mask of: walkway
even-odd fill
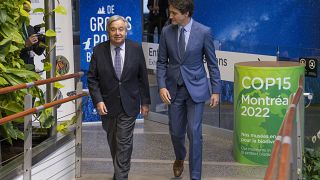
[[[162,123],[146,120],[143,122],[137,122],[134,133],[134,146],[132,158],[131,170],[129,176],[129,180],[189,180],[188,162],[185,163],[185,170],[181,178],[173,178],[172,165],[174,158],[173,150],[168,132],[168,125]],[[243,165],[235,162],[232,153],[232,131],[224,130],[205,125],[203,126],[203,165],[202,180],[247,179],[263,179],[265,167]],[[111,180],[113,173],[112,160],[107,143],[106,134],[102,128],[100,123],[88,124],[83,126],[83,148],[82,171],[82,177],[78,180]]]

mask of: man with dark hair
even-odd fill
[[[168,0],[148,0],[148,2],[147,6],[149,10],[148,23],[149,21],[147,32],[148,32],[147,39],[148,42],[154,42],[154,33],[156,27],[158,32],[158,36],[159,38],[162,30],[162,29],[166,23],[167,19]]]
[[[161,35],[159,47],[159,54],[157,64],[157,79],[159,87],[159,94],[162,101],[168,105],[169,125],[169,129],[175,153],[176,159],[173,165],[174,176],[178,177],[182,175],[184,161],[186,156],[185,139],[186,132],[190,143],[189,148],[189,159],[190,179],[195,180],[201,179],[202,157],[202,117],[205,101],[210,99],[210,107],[215,107],[219,102],[219,96],[221,87],[220,74],[216,57],[212,34],[210,28],[203,25],[192,19],[194,5],[192,0],[169,0],[169,12],[171,21],[170,25],[164,27]],[[205,56],[209,73],[211,86],[209,86],[203,61],[203,56]]]
[[[27,67],[27,68],[31,70],[35,70],[34,63],[34,58],[35,54],[40,55],[44,52],[45,48],[45,46],[41,47],[40,42],[38,36],[35,32],[34,27],[25,23],[22,26],[22,34],[25,41],[25,48],[22,49],[20,54],[20,58],[24,60],[24,63],[28,66],[29,65],[33,66],[29,68]],[[23,4],[23,8],[25,11],[29,13],[31,10],[31,2],[30,0],[26,0]]]
[[[127,180],[130,167],[130,163],[133,146],[133,132],[136,118],[140,111],[143,116],[147,115],[149,111],[150,97],[147,73],[146,64],[141,45],[126,38],[127,34],[128,23],[122,16],[114,15],[108,19],[107,28],[109,40],[99,44],[94,48],[88,73],[88,86],[93,103],[101,116],[103,129],[107,132],[107,138],[114,166],[114,180]]]

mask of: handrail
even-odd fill
[[[0,125],[1,125],[7,122],[12,121],[18,118],[23,117],[27,115],[32,114],[51,107],[61,104],[77,99],[84,96],[86,96],[89,94],[86,92],[82,92],[82,93],[75,95],[62,99],[50,102],[43,105],[26,110],[15,114],[10,115],[0,119]]]
[[[277,169],[278,171],[278,156],[280,153],[281,144],[283,133],[283,126],[284,120],[280,128],[278,135],[275,140],[273,148],[270,156],[269,165],[267,168],[265,175],[265,180],[271,180],[276,175],[274,174],[278,174]]]
[[[284,129],[282,141],[282,148],[280,156],[280,159],[278,179],[288,179],[289,177],[289,167],[291,147],[292,143],[291,144],[292,138],[291,138],[293,127],[294,119],[297,105],[301,96],[303,91],[301,87],[299,87],[296,94],[293,99],[292,103],[288,112],[288,117],[285,124],[284,125]]]
[[[278,179],[284,180],[289,179],[289,168],[291,145],[291,138],[293,127],[293,121],[295,116],[296,108],[299,102],[301,96],[303,92],[303,77],[301,76],[299,80],[299,86],[287,111],[274,144],[271,154],[269,164],[266,171],[265,176],[265,180],[270,180],[275,178]]]
[[[59,81],[74,78],[80,77],[85,73],[81,72],[77,72],[79,73],[70,74],[57,77],[55,77],[47,79],[35,81],[27,83],[15,85],[14,86],[10,86],[2,88],[0,88],[0,94],[3,94],[14,91],[26,88],[31,88],[29,87],[37,86],[50,83]]]
[[[18,118],[24,117],[24,150],[23,175],[23,179],[31,179],[32,159],[32,120],[32,114],[37,113],[45,109],[53,107],[73,100],[77,100],[76,103],[78,109],[76,112],[77,120],[77,127],[75,131],[76,135],[76,144],[75,148],[76,156],[75,160],[76,168],[75,166],[76,177],[80,177],[81,159],[81,125],[82,121],[81,108],[82,97],[87,96],[88,92],[82,90],[82,83],[78,81],[76,90],[77,94],[70,96],[66,98],[54,101],[41,105],[37,107],[32,107],[32,96],[27,93],[24,98],[24,111],[20,112],[4,117],[0,119],[0,125],[14,120]],[[0,94],[3,94],[22,89],[29,88],[36,86],[55,82],[68,79],[81,77],[85,73],[81,72],[65,75],[59,77],[55,77],[43,80],[36,81],[23,84],[16,85],[3,88],[0,88]]]

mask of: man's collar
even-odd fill
[[[111,49],[115,49],[116,47],[120,47],[122,51],[124,48],[125,50],[125,42],[121,45],[120,46],[116,46],[114,45],[110,42]]]
[[[184,27],[185,31],[190,32],[191,30],[192,25],[193,21],[193,20],[191,17],[189,23],[185,26]],[[183,27],[181,26],[179,26],[179,29]]]

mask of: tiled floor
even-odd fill
[[[173,178],[172,165],[174,159],[174,155],[168,131],[168,125],[148,120],[136,124],[134,135],[134,146],[132,158],[131,169],[129,176],[129,180],[161,180],[176,179],[185,180],[189,179],[188,162],[185,163],[185,170],[181,178]],[[255,166],[249,166],[240,164],[234,161],[232,154],[232,132],[227,130],[218,129],[211,126],[203,126],[203,137],[204,141],[203,148],[203,161],[202,180],[208,180],[231,179],[263,179],[265,167]],[[106,180],[112,179],[113,171],[112,161],[106,139],[106,135],[99,122],[95,124],[88,124],[83,126],[83,148],[82,171],[82,177],[77,179],[84,180]]]

